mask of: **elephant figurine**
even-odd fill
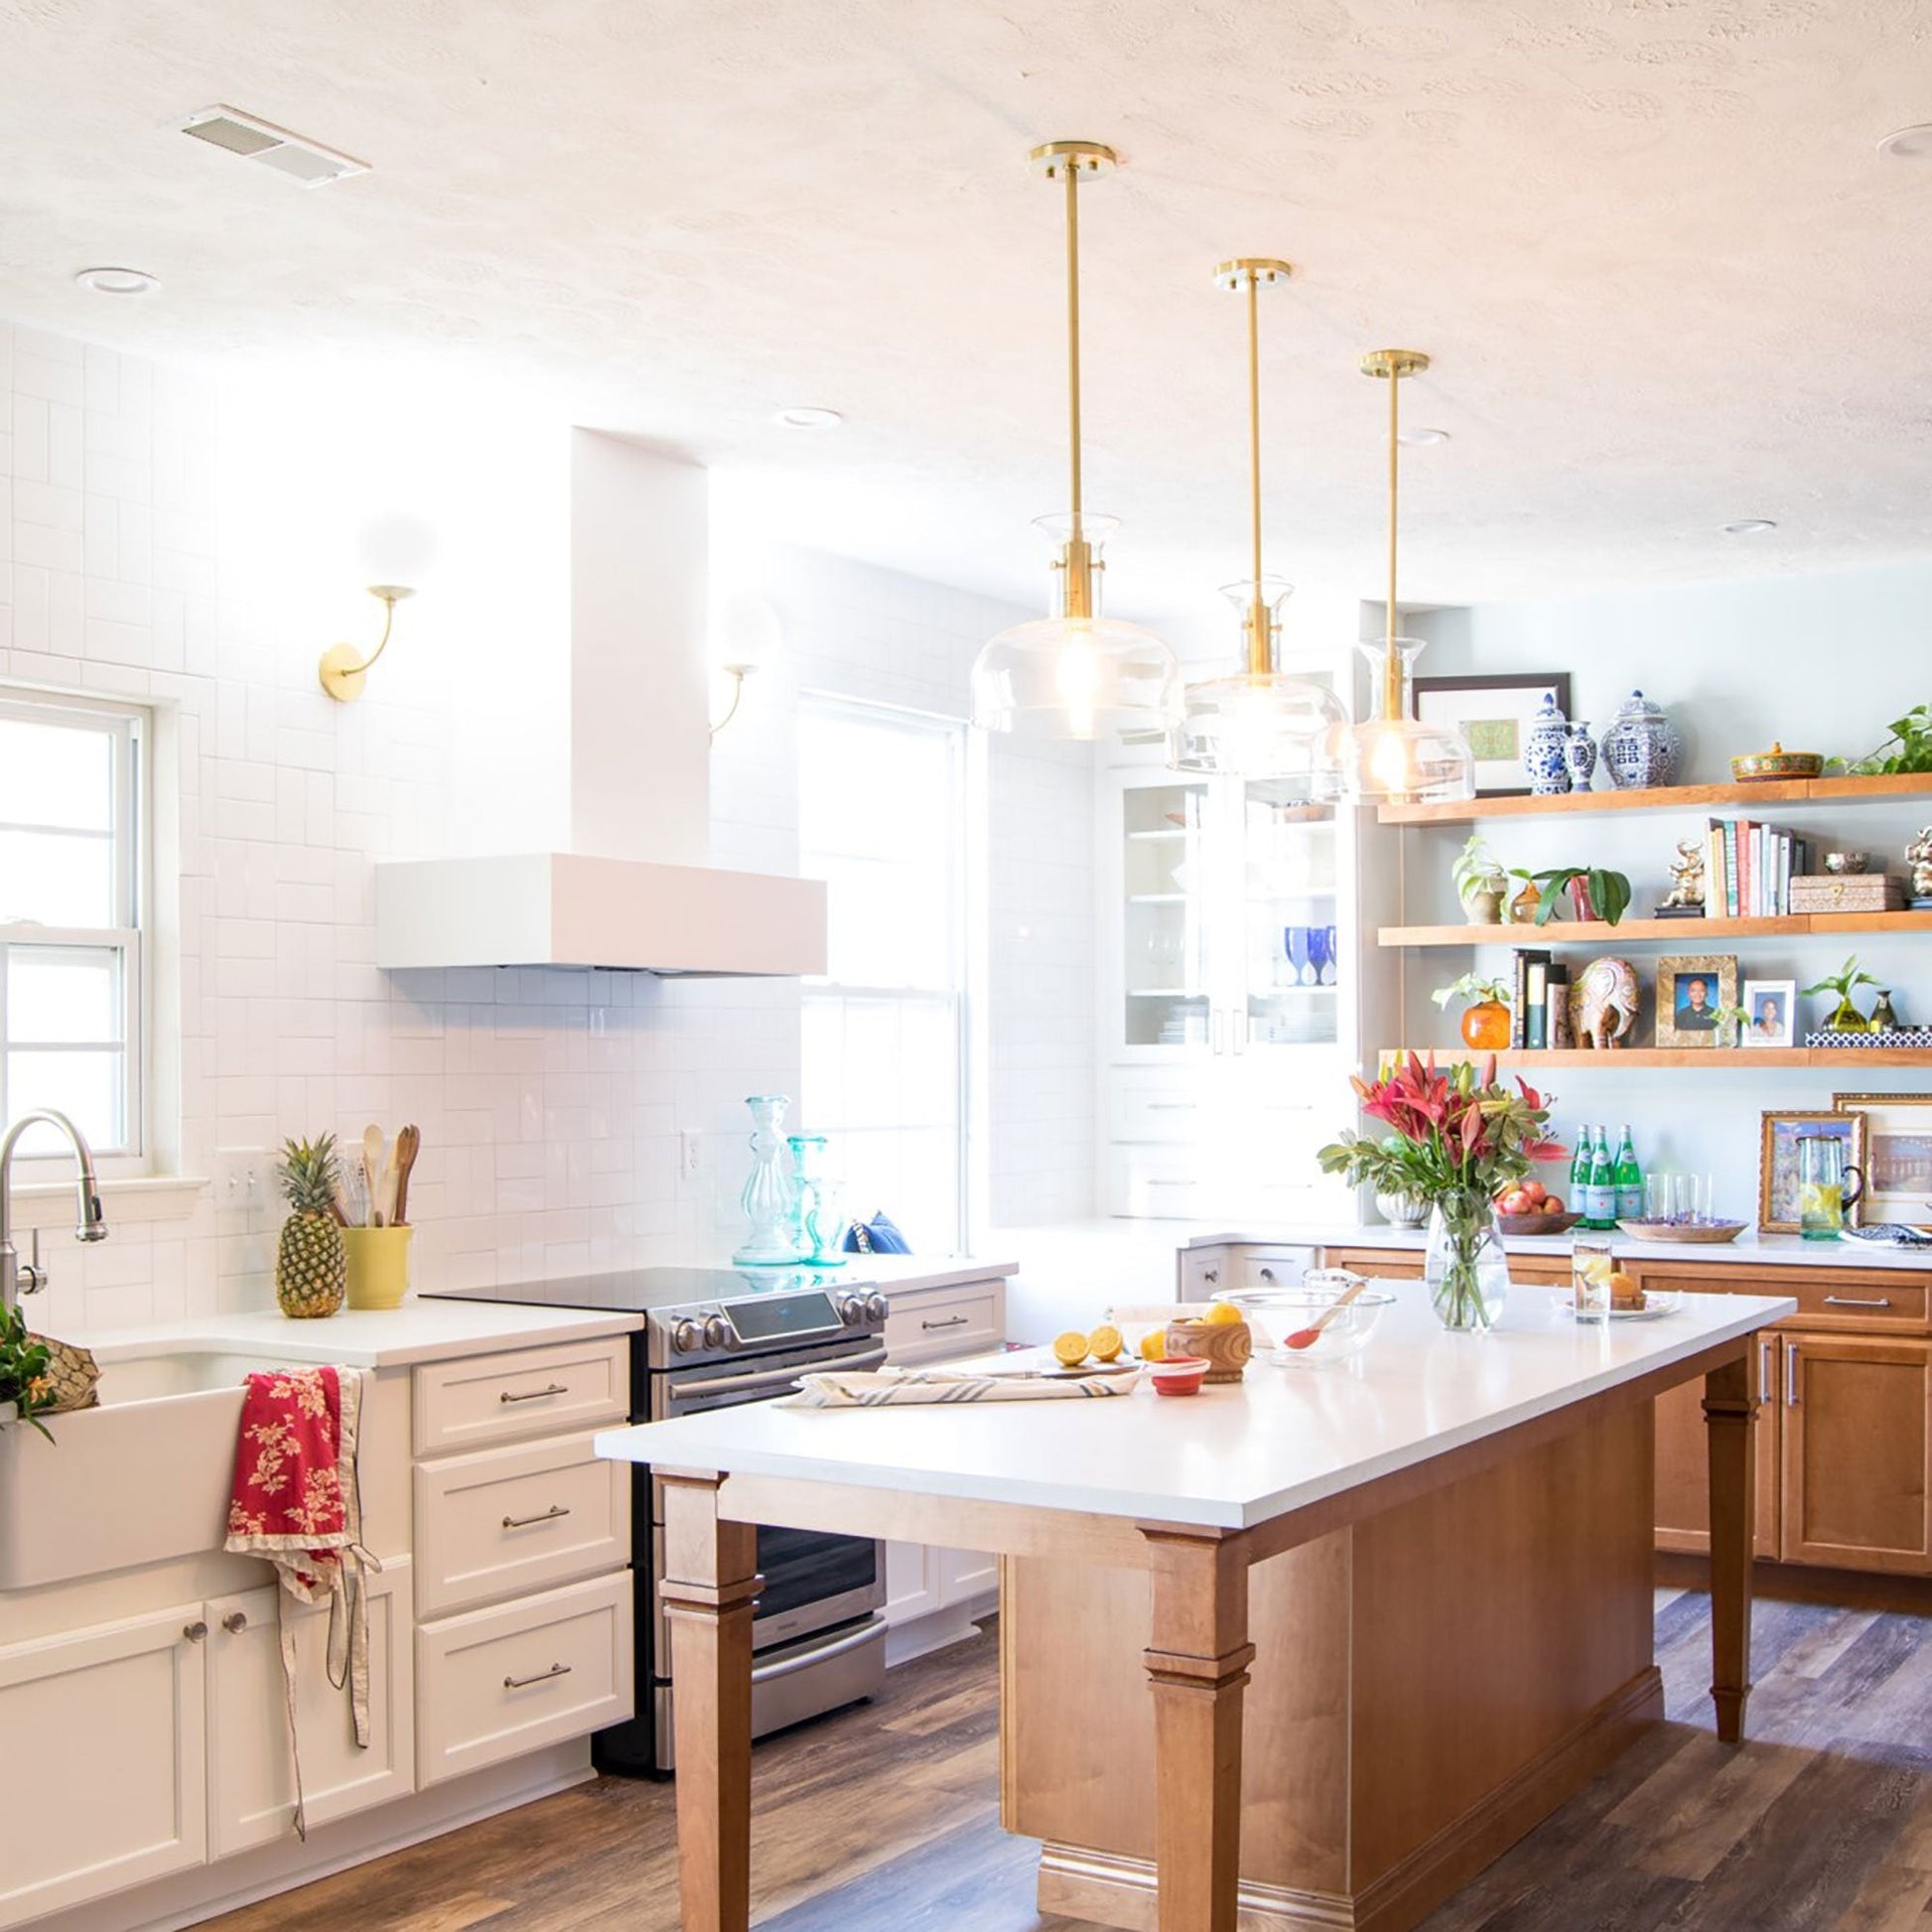
[[[1573,1034],[1577,1044],[1600,1050],[1626,1044],[1636,1029],[1639,1011],[1639,990],[1636,974],[1629,962],[1617,957],[1603,957],[1592,961],[1573,984],[1570,996]]]

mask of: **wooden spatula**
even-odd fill
[[[395,1189],[391,1212],[391,1225],[407,1225],[407,1200],[410,1174],[421,1147],[421,1131],[415,1124],[407,1124],[399,1131],[393,1158],[395,1173]]]

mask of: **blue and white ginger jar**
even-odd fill
[[[1634,689],[1601,739],[1601,758],[1614,786],[1625,789],[1661,787],[1674,782],[1681,752],[1680,738],[1661,707],[1645,699],[1641,691]]]
[[[1566,749],[1569,735],[1567,721],[1553,693],[1548,693],[1524,741],[1523,763],[1534,794],[1564,794],[1571,789],[1571,778],[1566,759]]]
[[[1590,735],[1588,724],[1583,721],[1572,721],[1565,749],[1567,767],[1575,789],[1582,792],[1590,789],[1598,759],[1597,748]]]

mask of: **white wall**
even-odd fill
[[[445,1284],[713,1255],[727,1244],[744,1163],[745,1093],[796,1086],[796,985],[511,968],[384,975],[372,966],[371,863],[380,857],[543,847],[567,825],[568,425],[514,414],[498,398],[309,381],[215,387],[95,346],[0,326],[0,674],[17,683],[127,695],[155,704],[178,754],[180,1008],[157,1025],[180,1028],[182,1171],[211,1174],[220,1149],[273,1147],[285,1134],[418,1121],[426,1143],[412,1197],[418,1282]],[[994,1038],[1010,1007],[1017,1050],[991,1082],[991,1140],[1060,1118],[1060,1162],[991,1163],[1002,1217],[1087,1211],[1091,999],[1083,997],[1039,1045],[1040,1013],[1091,973],[1090,889],[1063,880],[1092,859],[1084,753],[1024,756],[993,752]],[[831,559],[773,551],[764,578],[790,632],[786,662],[756,682],[714,760],[711,811],[714,862],[788,871],[796,858],[791,693],[811,686],[959,714],[976,643],[1015,614],[976,597]],[[274,1215],[205,1195],[181,1220],[115,1206],[111,1240],[88,1251],[54,1241],[55,1282],[35,1319],[56,1331],[269,1304]],[[401,506],[433,521],[439,554],[403,572],[422,584],[359,705],[336,706],[315,685],[315,657],[335,637],[372,641],[379,612],[359,586],[398,573],[397,544],[370,538],[370,519]],[[703,1132],[701,1173],[678,1175],[679,1129]],[[1021,792],[1070,820],[1045,827],[1011,806]]]
[[[1600,735],[1633,685],[1669,711],[1687,745],[1679,782],[1729,782],[1728,758],[1772,744],[1857,758],[1878,746],[1889,720],[1932,696],[1932,565],[1728,583],[1442,612],[1409,620],[1405,627],[1432,638],[1421,674],[1570,670],[1575,715]],[[1580,1118],[1634,1125],[1644,1160],[1715,1171],[1723,1206],[1744,1217],[1754,1214],[1758,1113],[1765,1109],[1830,1107],[1833,1090],[1924,1090],[1932,1081],[1910,1069],[1861,1071],[1849,1055],[1843,1071],[1740,1070],[1690,1075],[1563,1069],[1550,1075],[1566,1131]],[[1702,812],[1656,816],[1526,823],[1500,819],[1484,829],[1503,863],[1531,868],[1596,863],[1624,870],[1635,888],[1634,913],[1649,913],[1666,888],[1675,839],[1703,826]],[[1675,953],[1735,953],[1742,975],[1812,981],[1854,950],[1890,988],[1907,1024],[1932,1022],[1932,951],[1923,937],[1760,940],[1703,947],[1692,924]],[[1762,819],[1811,833],[1821,845],[1866,850],[1901,873],[1903,844],[1932,813],[1920,803],[1763,810]],[[1406,834],[1410,916],[1418,920],[1456,917],[1447,870],[1466,828]],[[1453,1022],[1429,1004],[1427,993],[1466,968],[1468,953],[1432,951],[1407,954],[1404,1020],[1409,1040],[1454,1040]],[[1662,947],[1629,952],[1647,987]],[[1822,1020],[1828,1001],[1800,1001],[1800,1027]],[[1506,951],[1479,955],[1501,970]]]

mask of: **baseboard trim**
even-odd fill
[[[977,1636],[979,1623],[998,1610],[998,1591],[991,1591],[901,1624],[889,1627],[886,1643],[886,1661],[889,1669]]]
[[[1664,1712],[1662,1676],[1653,1664],[1598,1704],[1559,1739],[1380,1877],[1354,1894],[1308,1891],[1244,1880],[1238,1893],[1237,1932],[1407,1932],[1614,1760]],[[1037,1889],[1038,1910],[1134,1932],[1158,1932],[1157,1879],[1153,1862],[1049,1843],[1042,1847]]]

